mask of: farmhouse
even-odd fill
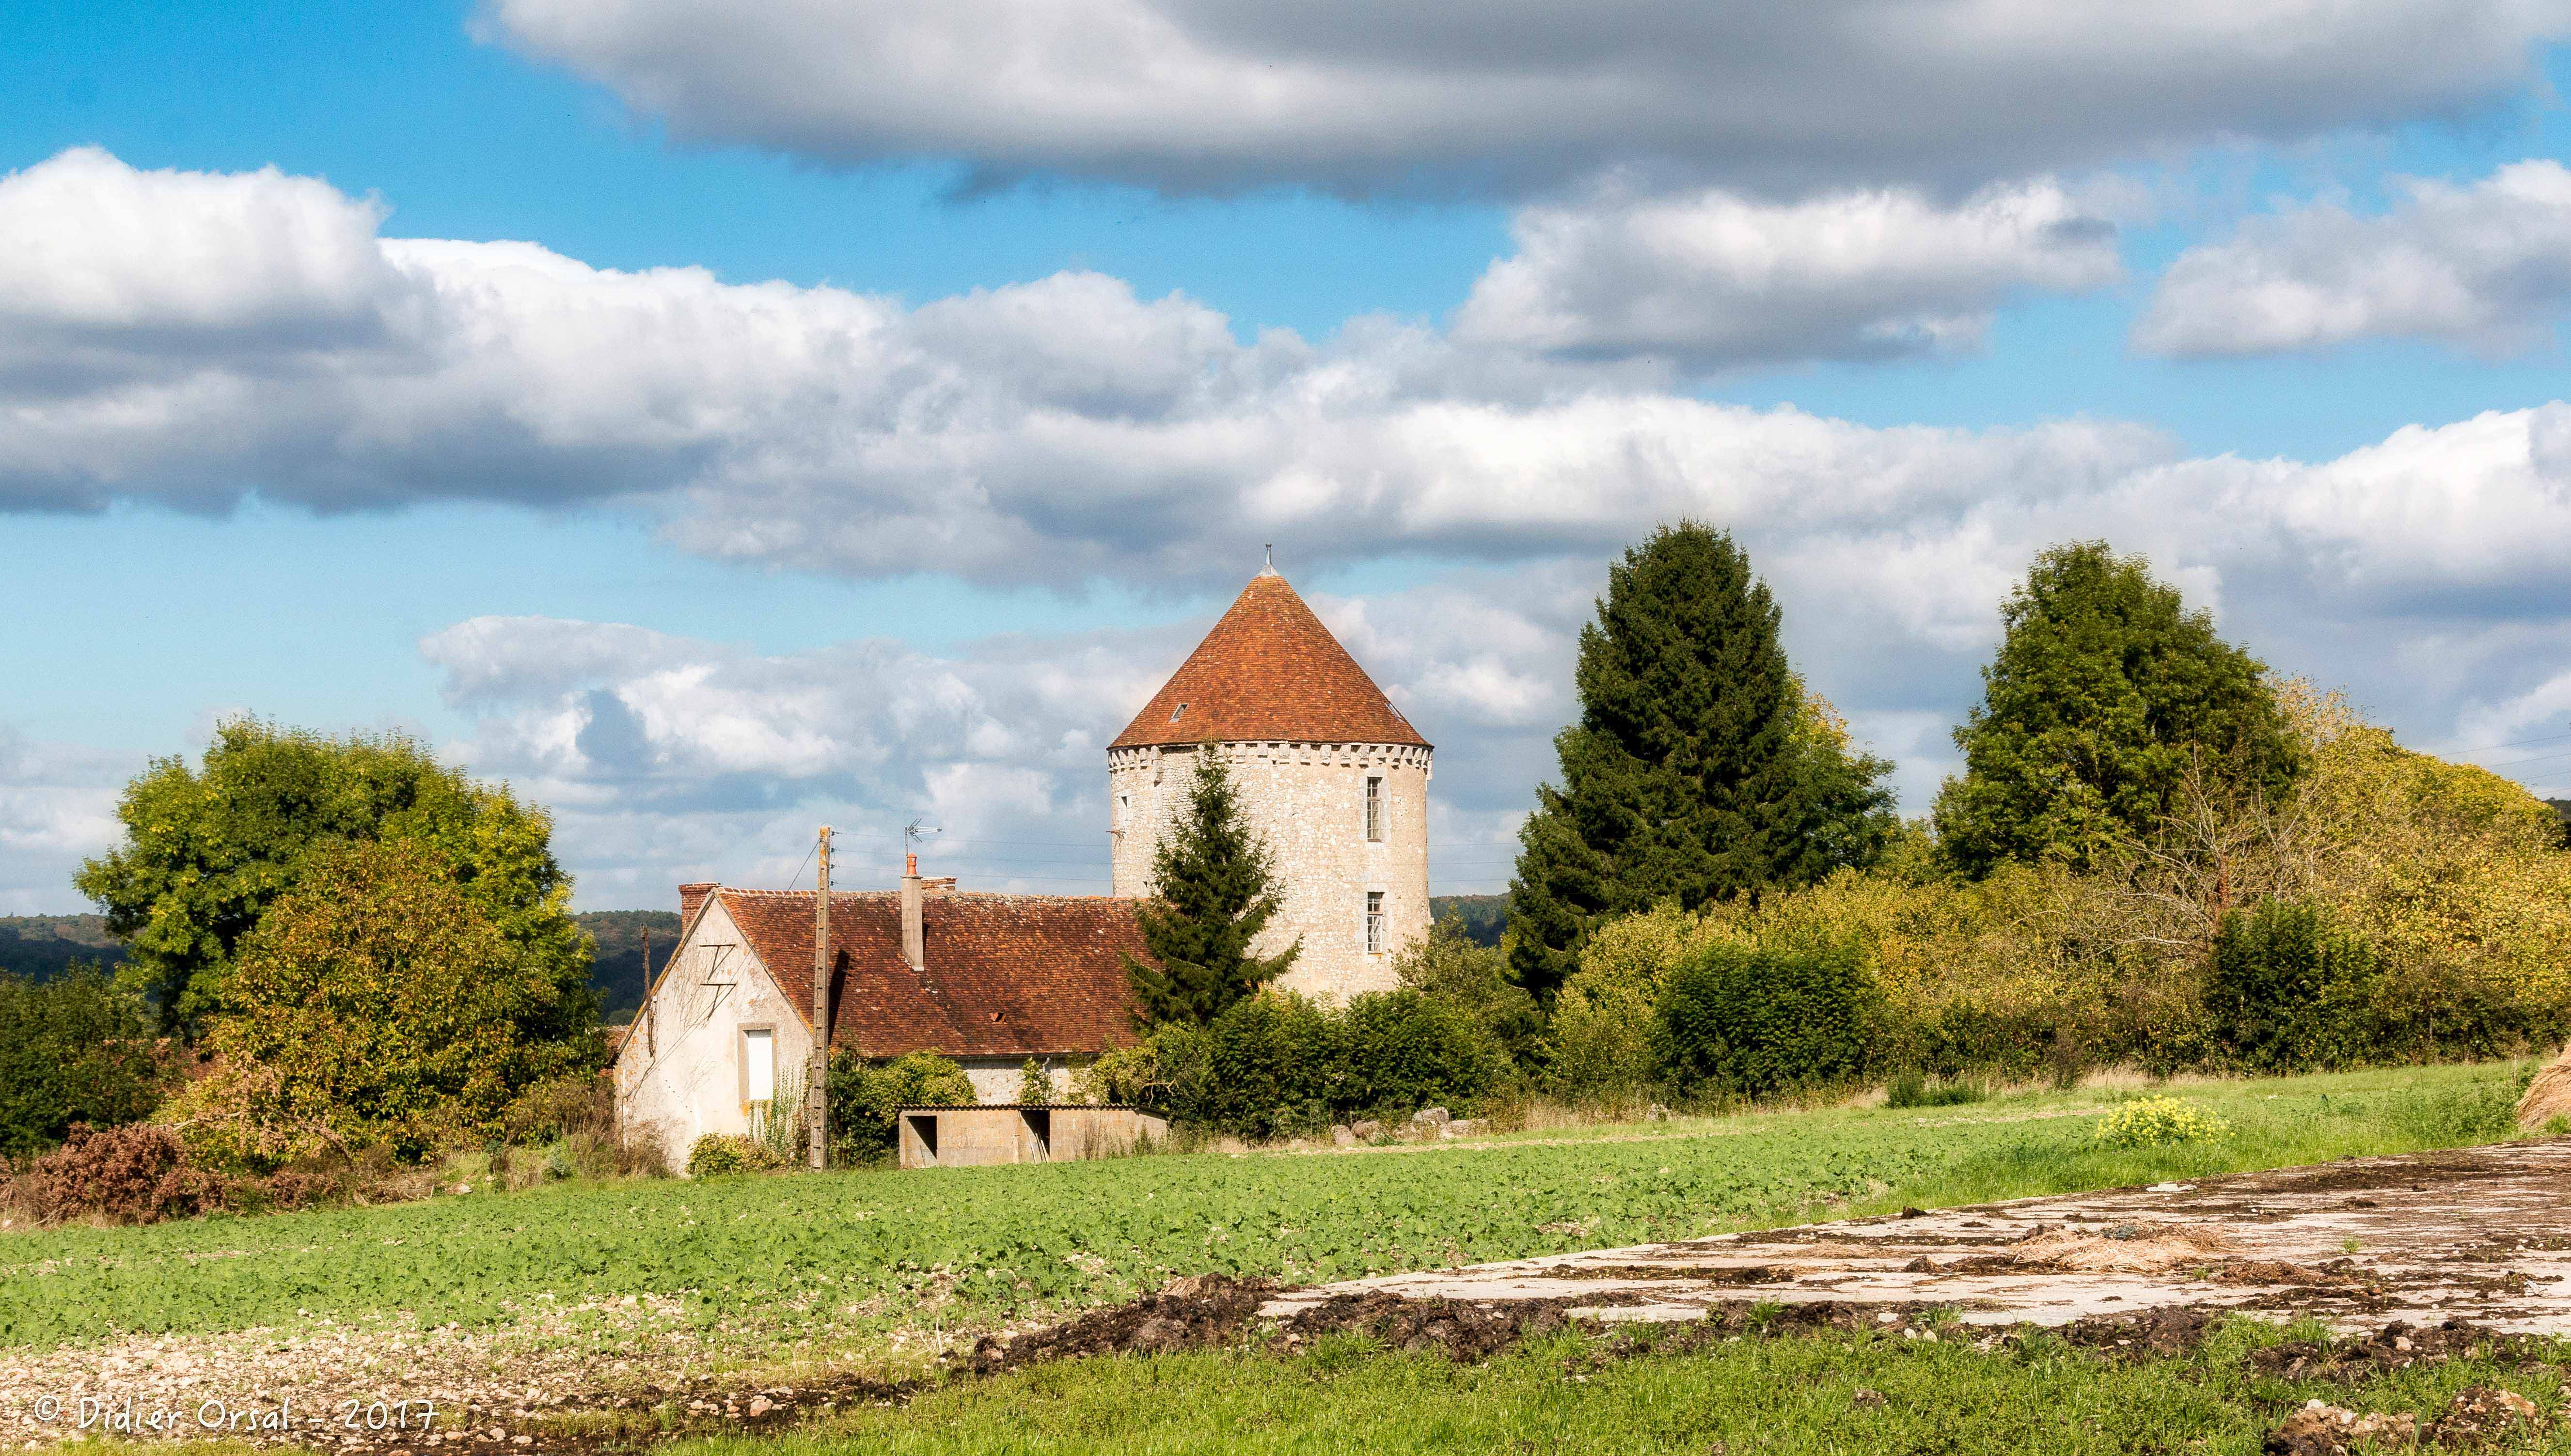
[[[1064,1070],[1132,1039],[1124,953],[1146,955],[1130,901],[1109,898],[958,893],[950,880],[924,880],[913,871],[895,892],[834,892],[829,903],[831,1043],[880,1058],[929,1049],[959,1061],[986,1103],[1014,1100],[1022,1064],[1032,1057]],[[652,1128],[677,1164],[700,1135],[749,1133],[776,1097],[798,1088],[810,1056],[816,894],[694,884],[681,886],[681,938],[620,1050],[615,1069],[620,1115],[627,1128]]]
[[[1255,950],[1268,955],[1301,942],[1283,988],[1329,1001],[1395,985],[1394,956],[1428,927],[1427,806],[1431,748],[1273,567],[1253,580],[1193,654],[1107,748],[1112,895],[1083,897],[966,893],[909,865],[898,890],[831,894],[827,1041],[876,1058],[932,1050],[960,1062],[985,1103],[1014,1100],[1026,1059],[1069,1071],[1133,1037],[1125,956],[1147,957],[1134,911],[1152,893],[1155,852],[1184,812],[1199,752],[1218,752],[1231,770],[1246,819],[1274,850],[1282,903]],[[816,894],[694,884],[680,886],[681,939],[618,1047],[615,1069],[620,1114],[629,1128],[651,1128],[678,1162],[700,1135],[747,1133],[799,1086],[811,1052]]]

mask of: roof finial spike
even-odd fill
[[[1278,574],[1275,568],[1273,559],[1274,543],[1265,543],[1266,557],[1261,576],[1274,576]]]

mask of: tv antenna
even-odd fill
[[[905,854],[914,852],[918,844],[940,832],[940,827],[926,824],[924,820],[914,819],[902,829]]]

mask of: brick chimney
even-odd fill
[[[924,935],[922,917],[923,883],[918,873],[915,853],[905,855],[905,871],[901,880],[900,899],[902,923],[902,955],[914,971],[924,970]]]
[[[715,882],[699,882],[679,885],[680,909],[683,930],[707,898],[719,885]]]

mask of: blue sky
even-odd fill
[[[1991,15],[1937,0],[1890,7],[1939,44],[1874,43],[1834,5],[1787,22],[1744,7],[1502,5],[1472,34],[1434,12],[1324,5],[1273,24],[1197,0],[1076,0],[1076,45],[1026,6],[775,8],[754,24],[669,0],[497,0],[489,6],[14,6],[1,23],[0,350],[0,528],[14,604],[0,674],[0,912],[77,909],[68,867],[106,842],[115,784],[148,754],[193,750],[217,716],[247,711],[321,728],[407,727],[556,808],[585,905],[663,904],[675,879],[790,874],[809,822],[952,821],[945,854],[971,881],[1066,889],[1095,879],[1101,745],[1256,565],[1262,540],[1440,746],[1439,888],[1491,889],[1567,697],[1569,640],[1615,546],[1684,511],[1734,527],[1779,590],[1800,667],[1899,767],[1905,808],[1925,809],[2010,578],[2043,542],[2095,534],[2142,551],[2275,666],[2340,688],[2414,743],[2461,751],[2571,731],[2571,494],[2558,322],[2571,301],[2567,15],[2503,4],[2223,7],[1974,39]],[[2476,755],[2561,793],[2571,762],[2512,748]]]

